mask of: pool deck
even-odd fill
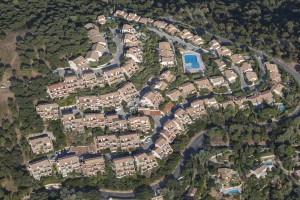
[[[241,189],[242,185],[241,183],[239,186],[237,186],[226,188],[222,188],[221,191],[223,194],[229,194],[231,190],[236,190],[234,189],[238,190],[238,193],[241,193],[242,191],[242,187]]]
[[[187,50],[189,51],[185,51],[182,55],[183,67],[184,73],[202,73],[207,70],[206,69],[206,68],[202,59],[201,54],[193,51]],[[186,63],[185,60],[185,55],[194,55],[198,58],[197,59],[199,66],[199,68],[191,69],[186,69],[185,66],[189,66],[191,65],[190,63]]]

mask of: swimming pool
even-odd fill
[[[195,69],[200,68],[200,66],[198,62],[197,57],[196,55],[184,55],[185,64],[185,68],[188,69],[192,69],[190,68]]]
[[[280,106],[279,105],[278,110],[282,112],[285,111],[285,106]]]
[[[184,73],[197,73],[204,72],[206,70],[205,66],[203,62],[200,54],[196,52],[187,50],[189,51],[184,52],[182,57],[183,63]]]
[[[272,161],[269,161],[262,163],[266,166],[272,166],[273,164],[273,162]]]
[[[227,194],[232,195],[240,192],[239,191],[238,189],[230,189],[232,190],[228,190],[227,193]]]

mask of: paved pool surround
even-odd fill
[[[182,55],[182,57],[184,73],[202,73],[207,70],[204,64],[201,56],[199,53],[192,51],[185,51]]]

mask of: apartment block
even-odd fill
[[[118,90],[119,93],[121,97],[125,102],[129,103],[133,103],[135,99],[139,94],[138,91],[137,91],[135,86],[130,82],[129,82],[124,85],[124,86],[119,89]]]
[[[146,18],[142,17],[143,18],[140,18],[139,22],[145,24],[151,24],[155,21],[154,20],[150,18]]]
[[[39,180],[43,177],[49,176],[53,173],[51,164],[47,157],[34,161],[30,161],[27,166],[27,168],[31,176],[33,176],[34,179]]]
[[[116,132],[117,131],[124,131],[128,129],[127,120],[123,119],[120,119],[118,115],[113,114],[111,115],[107,115],[106,118],[106,125],[110,131]]]
[[[64,79],[64,83],[66,83],[67,92],[69,93],[73,93],[76,92],[76,89],[81,89],[85,87],[83,83],[82,79],[76,79],[78,78],[74,75],[68,75],[70,76],[65,76]]]
[[[81,156],[85,154],[96,154],[97,152],[97,148],[93,145],[89,145],[91,146],[71,146],[68,151],[70,153],[74,153],[76,155]]]
[[[61,83],[57,83],[49,86],[47,88],[47,92],[50,97],[50,98],[55,99],[65,98],[69,96],[69,94],[67,90],[67,86],[66,83],[62,82]]]
[[[219,103],[220,107],[222,107],[224,109],[228,108],[229,106],[233,106],[234,108],[235,104],[233,101],[229,100]]]
[[[116,92],[112,92],[105,94],[101,95],[98,97],[101,107],[105,108],[114,107],[116,108],[121,107],[122,99],[120,95],[119,96],[119,92],[115,91]]]
[[[211,108],[211,107],[218,108],[218,103],[215,98],[211,97],[213,98],[208,98],[204,99],[204,104],[205,102],[206,107]]]
[[[238,54],[234,54],[230,56],[230,58],[232,61],[232,63],[236,64],[240,64],[245,61],[244,57],[242,55]]]
[[[111,85],[116,84],[122,82],[126,80],[124,75],[123,72],[122,68],[118,67],[116,68],[110,69],[103,72],[103,77],[107,83],[111,86]]]
[[[182,39],[184,39],[191,40],[194,36],[189,30],[185,29],[183,30],[179,33],[179,34]]]
[[[186,110],[190,117],[194,120],[196,120],[206,115],[207,113],[205,109],[197,108],[190,106],[192,107],[188,107]]]
[[[158,163],[155,157],[151,154],[142,153],[134,156],[134,157],[136,164],[138,170],[143,174],[150,171],[154,168],[158,166]]]
[[[168,85],[165,81],[159,80],[155,82],[154,87],[156,90],[165,91],[167,89]]]
[[[114,16],[116,16],[126,18],[128,14],[127,12],[119,10],[116,10],[115,14],[114,12]]]
[[[58,159],[56,164],[58,169],[59,173],[61,173],[63,177],[67,177],[68,174],[72,172],[80,173],[81,171],[79,159],[80,158],[76,155],[67,155],[69,156],[65,156]]]
[[[127,47],[138,47],[141,43],[138,39],[136,34],[126,33],[125,33],[123,37],[123,41],[125,49]]]
[[[51,151],[53,151],[53,146],[52,139],[45,134],[38,136],[29,138],[28,141],[29,144],[33,153],[39,155],[37,154],[47,153]]]
[[[47,120],[55,120],[59,118],[59,105],[55,103],[45,103],[43,104],[39,104],[36,106],[36,110],[39,115],[44,121]]]
[[[234,103],[240,108],[238,109],[243,109],[247,108],[248,104],[247,106],[247,102],[250,101],[245,97],[240,97],[236,99],[235,98]]]
[[[224,75],[230,83],[235,83],[238,77],[238,75],[232,70],[225,70],[223,73]]]
[[[224,71],[226,67],[226,63],[223,61],[219,59],[215,60],[214,59],[214,64],[218,67],[220,71]]]
[[[95,87],[101,87],[99,88],[105,87],[105,81],[104,77],[100,76],[98,76],[93,72],[87,72],[82,74],[82,81],[85,87],[93,89]]]
[[[284,85],[280,83],[275,84],[274,86],[272,86],[271,90],[276,94],[282,97],[283,95],[282,90],[284,89]]]
[[[140,147],[140,138],[138,134],[136,133],[130,133],[132,134],[120,135],[119,138],[120,146],[121,150],[126,151],[130,151],[135,150],[135,149]]]
[[[103,156],[98,156],[96,157],[83,159],[83,162],[81,166],[81,169],[84,176],[97,176],[97,173],[100,172],[101,174],[105,174],[105,161]]]
[[[164,30],[166,31],[164,32],[168,32],[166,33],[173,35],[176,33],[179,33],[180,31],[177,27],[172,24],[168,24],[170,25],[166,26]]]
[[[128,176],[134,175],[136,173],[135,168],[134,161],[133,157],[129,156],[128,156],[120,158],[114,159],[113,158],[112,164],[113,162],[113,167],[117,178],[122,178]]]
[[[79,109],[83,110],[83,111],[87,109],[95,110],[99,110],[99,108],[101,105],[99,100],[97,96],[95,95],[88,95],[90,96],[85,96],[77,97],[76,100],[76,105],[77,105]]]
[[[171,71],[167,70],[168,71],[164,71],[163,74],[162,72],[159,78],[160,80],[164,80],[170,83],[174,81],[175,81],[176,77],[176,76],[171,73]]]
[[[210,49],[212,50],[216,50],[220,48],[221,46],[219,42],[215,40],[213,40],[209,42],[210,47],[211,45]]]
[[[149,133],[151,129],[151,124],[149,118],[150,117],[144,116],[140,116],[138,117],[130,117],[128,120],[129,125],[131,130],[135,130],[133,131],[139,130],[145,133]]]
[[[162,159],[166,157],[172,153],[173,153],[173,150],[166,139],[162,137],[161,137],[155,142],[155,146],[154,150],[152,150],[153,155],[157,158]]]
[[[71,114],[63,114],[62,116],[62,120],[64,127],[65,131],[71,131],[84,132],[84,122],[82,117],[81,116],[77,118],[74,113],[69,113]]]
[[[114,135],[103,135],[95,137],[94,140],[95,145],[99,152],[100,151],[108,149],[112,152],[114,152],[118,151],[119,145],[119,140],[116,135],[112,134]]]
[[[84,125],[89,128],[95,128],[100,127],[103,131],[105,128],[106,122],[104,114],[100,113],[89,113],[84,115]]]
[[[200,36],[196,35],[194,37],[190,39],[193,43],[199,46],[200,45],[204,44],[204,41]]]

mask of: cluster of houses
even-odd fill
[[[36,107],[38,113],[43,120],[53,120],[61,118],[65,131],[72,131],[83,132],[85,131],[85,127],[90,128],[94,128],[99,127],[104,130],[106,128],[110,131],[124,131],[126,130],[141,131],[145,133],[150,133],[151,127],[149,117],[145,116],[134,116],[127,119],[123,119],[118,116],[120,115],[114,114],[106,115],[103,113],[96,112],[80,114],[80,112],[78,112],[78,108],[84,109],[89,109],[95,111],[99,110],[99,106],[101,106],[98,101],[99,96],[87,96],[83,97],[77,97],[77,105],[59,108],[59,104],[53,103],[41,104]],[[108,106],[114,106],[115,104],[111,105],[107,103]],[[119,98],[118,94],[115,95]]]
[[[167,33],[171,35],[180,37],[182,39],[192,43],[198,46],[204,44],[204,40],[199,36],[197,35],[193,35],[189,30],[185,29],[181,30],[172,24],[169,24],[163,21],[150,19],[151,18],[146,18],[139,16],[135,13],[128,13],[124,11],[118,10],[114,13],[114,16],[121,17],[127,20],[128,21],[132,21],[137,22],[148,25],[152,25],[152,26],[163,30]],[[160,63],[162,67],[169,66],[167,67],[172,67],[175,63],[174,53],[172,48],[169,42],[159,42],[159,47]]]
[[[219,42],[215,40],[213,40],[209,43],[210,45],[210,50],[214,50],[218,56],[218,57],[222,57],[226,56],[230,58],[231,62],[235,65],[239,65],[240,72],[244,74],[248,82],[254,83],[254,82],[258,80],[258,77],[256,72],[254,72],[252,67],[250,63],[245,59],[243,55],[239,54],[234,54],[230,49],[225,46],[221,46]],[[238,76],[231,70],[225,70],[226,65],[221,59],[217,59],[216,61],[215,59],[215,63],[219,69],[223,74],[229,81],[230,83],[234,83]]]
[[[107,85],[111,86],[111,85],[120,83],[126,81],[125,74],[129,78],[140,70],[138,66],[134,61],[130,60],[120,67],[111,68],[103,70],[103,74],[96,73],[90,70],[83,72],[79,78],[75,75],[65,76],[63,82],[56,83],[47,87],[47,92],[51,99],[57,99],[69,97],[69,93],[74,93],[78,89],[90,88],[92,89],[96,87],[102,88],[107,86]]]
[[[105,174],[105,157],[97,153],[107,147],[113,150],[115,145],[122,150],[134,148],[138,147],[140,142],[138,134],[130,134],[117,137],[115,135],[99,136],[95,138],[95,146],[86,146],[72,147],[68,149],[68,153],[64,155],[58,156],[58,158],[54,160],[50,160],[46,157],[36,160],[29,161],[27,164],[27,168],[33,177],[38,180],[42,177],[54,174],[53,165],[55,165],[58,173],[59,173],[64,177],[73,172],[82,174],[84,176],[96,176],[98,173]],[[112,165],[118,179],[119,178],[136,174],[138,170],[142,174],[149,172],[158,165],[156,158],[152,154],[146,153],[139,153],[133,156],[128,156],[112,159]],[[47,153],[54,150],[51,138],[46,135],[41,135],[33,138],[29,138],[28,141],[34,154]]]
[[[139,93],[133,84],[128,82],[116,91],[100,95],[81,96],[76,98],[76,105],[61,108],[55,103],[46,103],[37,105],[36,109],[43,121],[61,119],[66,131],[73,131],[84,132],[85,128],[98,128],[107,129],[111,132],[131,132],[127,134],[108,134],[95,137],[93,147],[74,147],[69,149],[70,154],[60,157],[53,162],[46,158],[28,163],[28,169],[36,180],[54,173],[52,165],[56,165],[57,171],[65,177],[72,172],[81,173],[85,176],[95,176],[99,172],[105,175],[105,158],[98,154],[107,150],[111,152],[124,151],[133,151],[140,147],[141,143],[139,132],[148,133],[152,130],[149,116],[133,116],[126,119],[114,114],[107,115],[99,112],[100,108],[121,107],[123,102],[133,104]],[[225,109],[231,106],[236,106],[240,109],[246,109],[249,101],[256,107],[265,101],[271,105],[274,101],[274,94],[281,96],[284,87],[280,82],[280,74],[275,64],[265,63],[267,69],[270,73],[270,77],[274,84],[270,91],[255,94],[249,97],[234,98],[220,103],[213,97],[197,98],[187,105],[177,108],[163,125],[158,138],[154,144],[154,148],[147,153],[142,153],[112,159],[113,168],[116,173],[117,178],[133,175],[138,171],[143,174],[158,166],[156,159],[163,159],[170,155],[173,151],[171,144],[178,135],[184,133],[187,126],[196,120],[206,116],[208,109]],[[140,36],[130,24],[123,24],[122,29],[124,47],[126,51],[125,56],[130,58],[123,66],[104,70],[100,75],[88,70],[87,65],[95,53],[96,45],[106,46],[100,40],[99,32],[93,25],[85,27],[89,30],[89,36],[95,47],[90,53],[90,58],[79,57],[69,63],[72,69],[83,72],[78,79],[76,76],[66,76],[63,82],[52,85],[47,88],[47,92],[52,99],[65,98],[78,89],[100,87],[120,83],[126,80],[125,76],[130,77],[140,70],[137,63],[142,62],[142,58]],[[215,87],[223,86],[226,82],[222,75],[208,78],[204,77],[183,83],[177,88],[164,94],[173,102],[193,96],[198,96],[202,90],[212,91]],[[159,110],[161,104],[166,101],[162,94],[177,77],[168,70],[161,73],[159,80],[155,82],[154,89],[147,92],[140,99],[139,105],[146,109],[156,109],[158,117],[166,113]],[[114,15],[122,17],[130,21],[134,21],[146,24],[151,24],[155,27],[163,29],[170,34],[178,34],[182,39],[192,42],[197,45],[203,44],[203,39],[185,29],[181,31],[173,25],[160,21],[155,21],[149,18],[143,18],[135,14],[117,10]],[[253,72],[251,65],[240,54],[233,54],[231,50],[213,40],[210,44],[212,49],[220,56],[229,56],[233,64],[240,65],[240,68],[250,82],[246,73]],[[34,154],[47,153],[53,151],[53,145],[51,139],[46,136],[27,139]],[[159,52],[161,66],[173,66],[175,61],[173,49],[169,42],[159,42]],[[238,77],[236,73],[230,69],[226,70],[226,64],[219,58],[215,62],[217,66],[230,83],[234,83]],[[233,172],[228,169],[220,170],[219,175],[225,184],[230,184]],[[99,16],[96,21],[100,24],[105,24],[105,16]],[[94,155],[89,157],[81,156],[86,153]],[[94,111],[89,113],[81,112],[87,110]],[[258,170],[265,171],[268,166]],[[174,104],[167,104],[171,109]]]
[[[124,47],[126,50],[125,55],[127,58],[131,58],[134,62],[139,63],[143,62],[142,61],[142,44],[139,40],[139,35],[133,26],[132,26],[128,24],[124,24],[122,27],[121,31],[123,34],[123,41]]]
[[[174,53],[172,48],[169,42],[165,41],[159,43],[159,58],[160,64],[163,68],[165,66],[170,67],[174,66],[175,62]]]
[[[196,45],[200,45],[204,44],[204,40],[199,36],[197,35],[193,35],[189,30],[185,29],[181,30],[172,24],[169,24],[163,21],[158,20],[154,20],[150,18],[146,18],[139,16],[135,13],[128,13],[124,11],[120,10],[117,10],[114,14],[114,16],[121,17],[129,21],[133,21],[138,22],[144,24],[151,25],[157,28],[162,29],[169,34],[179,36],[181,39],[186,40],[195,44]]]
[[[85,70],[89,70],[90,68],[90,62],[97,62],[102,55],[107,51],[107,42],[105,38],[103,33],[100,33],[99,29],[96,24],[91,23],[84,25],[88,32],[88,37],[91,43],[93,44],[91,50],[87,53],[85,57],[81,55],[75,58],[76,59],[69,60],[69,64],[71,68],[77,72],[81,72]],[[100,25],[102,25],[106,23],[106,19],[104,15],[100,15],[99,17],[98,15],[96,22]]]

